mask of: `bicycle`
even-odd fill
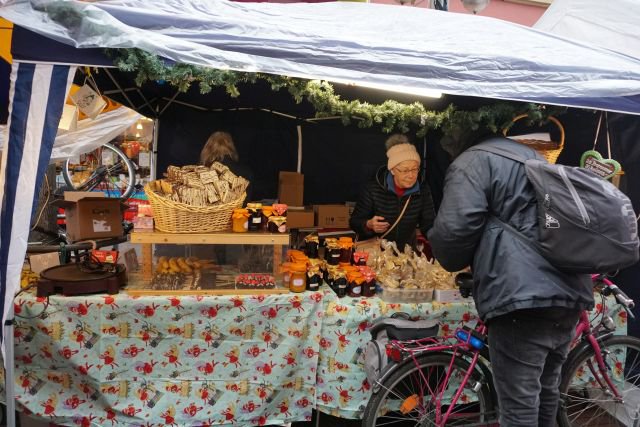
[[[128,199],[136,188],[136,173],[137,167],[134,162],[130,159],[117,147],[109,143],[106,143],[97,149],[84,155],[84,161],[78,164],[73,164],[70,158],[66,160],[62,171],[65,183],[75,191],[88,191],[99,190],[104,192],[109,197],[118,197],[124,200]]]
[[[389,425],[436,426],[498,426],[498,410],[487,345],[487,326],[479,319],[474,329],[464,326],[456,329],[452,335],[424,337],[407,341],[389,341],[385,352],[391,361],[372,388],[373,394],[364,412],[363,427]],[[622,291],[603,275],[594,275],[591,280],[602,297],[602,310],[594,327],[590,322],[587,312],[582,313],[576,329],[576,334],[561,377],[561,400],[558,413],[558,422],[563,426],[608,425],[629,425],[640,426],[638,419],[638,405],[629,396],[638,390],[640,366],[640,339],[626,336],[614,336],[615,323],[607,313],[607,296],[613,295],[617,303],[632,317],[630,310],[635,304]],[[455,278],[462,296],[470,296],[473,280],[469,273],[461,273]],[[605,403],[607,410],[600,408]]]

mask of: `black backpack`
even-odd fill
[[[560,270],[569,273],[604,273],[613,271],[635,264],[639,258],[639,243],[636,217],[630,199],[612,184],[584,168],[552,164],[540,159],[526,159],[495,146],[480,144],[470,149],[489,152],[524,164],[527,176],[534,189],[537,197],[539,234],[537,242],[532,242],[510,225],[499,220],[504,226],[529,245],[533,245],[550,263]]]

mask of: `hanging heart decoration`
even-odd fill
[[[580,162],[580,166],[593,172],[597,175],[604,179],[608,179],[611,178],[621,171],[621,167],[620,163],[612,159],[604,159],[598,151],[593,150],[589,150],[582,154]]]

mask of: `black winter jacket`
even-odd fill
[[[366,227],[366,222],[374,216],[382,216],[392,226],[401,212],[408,197],[412,197],[402,218],[396,226],[385,238],[396,242],[400,250],[407,244],[411,245],[415,244],[416,230],[417,226],[425,236],[428,230],[432,227],[435,214],[430,190],[426,184],[417,184],[407,191],[400,199],[394,191],[391,175],[384,166],[377,171],[375,179],[367,185],[355,207],[350,219],[350,227],[357,233],[360,240],[371,238],[377,235]]]
[[[514,227],[531,240],[535,240],[538,232],[537,205],[534,191],[527,179],[523,164],[488,152],[467,150],[452,163],[447,171],[445,182],[444,197],[432,230],[428,235],[434,255],[444,268],[450,271],[457,271],[471,265],[474,277],[473,293],[479,315],[484,321],[520,309],[550,307],[562,307],[581,310],[593,308],[594,302],[591,279],[588,275],[567,274],[557,270],[532,247],[521,240],[492,217],[496,215],[502,221]],[[535,151],[521,144],[500,137],[481,143],[500,147],[524,158],[541,157]]]

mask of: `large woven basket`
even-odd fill
[[[247,193],[244,193],[236,200],[227,203],[206,207],[194,206],[170,200],[159,195],[147,185],[143,188],[153,209],[155,228],[160,231],[170,233],[204,233],[230,230],[233,209],[241,208]]]
[[[559,120],[552,116],[549,116],[548,119],[557,126],[560,132],[559,141],[549,141],[533,139],[517,139],[517,141],[526,145],[538,151],[540,154],[544,156],[549,163],[555,163],[557,160],[564,147],[565,135],[565,130]],[[511,122],[514,123],[529,116],[527,114],[523,114],[515,117]],[[507,136],[508,129],[504,129],[503,134]]]

